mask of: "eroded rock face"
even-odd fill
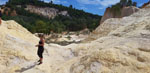
[[[106,8],[106,10],[100,22],[101,23],[102,23],[106,20],[110,18],[119,18],[122,17],[118,14],[119,15],[113,15],[113,14],[110,9],[111,8]]]
[[[66,11],[59,11],[58,9],[46,7],[39,7],[31,5],[27,5],[27,6],[26,10],[31,11],[29,12],[35,13],[39,15],[41,15],[50,19],[52,18],[52,19],[58,15],[60,14],[61,15],[65,16],[69,16],[68,12]]]
[[[140,8],[135,7],[131,6],[133,7],[123,7],[122,12],[121,10],[122,14],[121,12],[121,17],[124,17],[129,16],[134,13],[140,10],[138,9]]]
[[[150,0],[148,3],[144,3],[141,8],[149,8],[150,6]]]
[[[17,14],[15,10],[13,10],[10,15],[11,16],[17,16]]]
[[[37,42],[38,38],[33,35],[20,25],[13,21],[3,21],[1,26],[0,27],[0,33],[1,31],[0,35],[1,39],[0,40],[0,69],[1,67],[0,72],[7,73],[14,73],[14,70],[19,68],[20,66],[21,68],[21,64],[24,65],[26,65],[24,64],[28,62],[27,61],[31,62],[30,61],[35,59],[34,55],[32,54],[37,52],[33,50],[36,50],[33,44]]]
[[[107,8],[105,12],[103,17],[102,18],[100,22],[101,24],[106,20],[112,18],[120,18],[131,15],[132,14],[140,10],[139,9],[139,8],[131,6],[129,7],[123,7],[120,14],[117,13],[117,15],[114,15],[113,12],[111,12],[110,8]]]
[[[93,34],[97,34],[97,36],[92,36],[96,38],[108,35],[108,33],[110,33],[112,31],[117,29],[118,27],[126,25],[135,23],[139,23],[141,21],[146,19],[142,18],[147,16],[146,10],[145,12],[143,12],[144,10],[145,9],[141,10],[140,10],[136,13],[135,13],[130,16],[128,16],[120,18],[112,18],[108,19],[99,26],[93,33]],[[126,10],[126,8],[122,8],[125,10]],[[129,15],[127,14],[122,14],[125,15]],[[129,9],[130,11],[130,8]],[[136,12],[136,9],[135,10]]]
[[[93,36],[99,35],[102,37],[100,37],[96,40],[86,44],[82,44],[78,45],[79,46],[74,49],[73,49],[76,56],[80,56],[80,59],[75,62],[71,67],[70,73],[88,73],[92,73],[91,68],[92,63],[94,62],[98,63],[95,66],[96,68],[94,73],[148,73],[150,72],[149,67],[150,69],[150,52],[149,46],[150,48],[150,32],[149,34],[150,28],[149,30],[150,23],[149,18],[150,20],[150,8],[148,9],[143,9],[136,13],[128,17],[126,17],[119,19],[110,19],[104,22],[104,23],[108,23],[114,25],[114,23],[117,22],[115,25],[120,25],[116,27],[109,26],[113,28],[111,30],[105,29],[103,29],[103,32],[97,34],[93,34]],[[69,66],[68,69],[70,69],[70,66],[66,64],[63,65],[65,66]],[[61,73],[62,70],[58,71],[58,73]],[[98,27],[96,31],[100,30]],[[65,73],[69,73],[70,72],[63,72]]]
[[[74,56],[70,49],[67,47],[62,47],[58,45],[53,44],[47,45],[49,44],[45,44],[44,60],[44,64],[40,65],[41,66],[36,66],[35,62],[39,61],[38,60],[37,51],[37,47],[34,46],[37,44],[38,44],[39,39],[27,30],[20,25],[14,21],[3,21],[2,25],[0,27],[0,38],[1,36],[0,43],[0,73],[32,73],[36,72],[41,73],[49,73],[53,72],[53,68],[57,68],[58,64],[64,63],[66,61],[70,59]],[[65,53],[62,53],[63,52]]]
[[[3,13],[1,14],[6,14],[8,16],[17,16],[16,10],[11,10],[10,8],[6,7],[2,7],[1,12]],[[9,15],[9,13],[10,13],[10,14]]]

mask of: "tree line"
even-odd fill
[[[91,31],[95,29],[95,28],[99,26],[99,22],[101,18],[102,17],[98,15],[94,15],[90,13],[84,12],[83,10],[79,10],[72,7],[74,6],[70,5],[69,7],[66,7],[62,5],[53,4],[53,2],[47,3],[43,2],[45,1],[35,0],[9,0],[6,4],[6,6],[16,11],[18,15],[17,16],[13,16],[3,15],[2,19],[3,18],[5,20],[12,20],[12,19],[16,21],[22,25],[26,28],[33,33],[45,33],[49,34],[51,31],[59,33],[65,31],[78,31],[82,30],[86,28],[90,29]],[[47,18],[34,13],[30,13],[30,12],[25,10],[26,6],[27,5],[33,5],[43,7],[49,7],[59,9],[57,10],[61,11],[65,10],[68,11],[69,15],[70,15],[69,17],[67,16],[58,15],[53,19],[49,19]],[[17,5],[21,5],[21,7],[17,7]]]

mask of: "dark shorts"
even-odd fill
[[[0,19],[2,17],[2,13],[0,11]]]
[[[40,58],[44,58],[43,57],[44,48],[38,48],[38,52],[37,53]]]

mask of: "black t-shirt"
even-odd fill
[[[2,14],[0,10],[0,17],[2,17]]]

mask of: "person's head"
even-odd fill
[[[43,34],[39,34],[40,41],[41,40],[43,40],[44,39],[44,35]]]

